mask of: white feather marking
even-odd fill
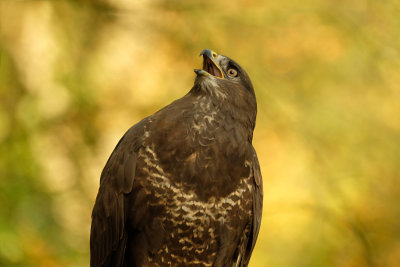
[[[214,234],[214,230],[210,225],[212,220],[217,220],[230,230],[234,230],[229,223],[228,217],[232,215],[228,212],[236,206],[244,212],[250,216],[252,212],[251,209],[244,211],[242,207],[238,204],[242,198],[252,190],[251,175],[251,170],[248,177],[241,179],[237,188],[225,197],[217,198],[213,197],[206,201],[201,201],[193,191],[189,192],[184,189],[183,185],[171,182],[168,176],[160,166],[157,154],[148,146],[141,151],[145,153],[139,153],[143,158],[147,166],[142,169],[147,175],[149,181],[151,181],[153,186],[169,193],[158,194],[156,189],[153,194],[159,199],[157,203],[164,203],[166,209],[172,216],[167,219],[177,228],[178,234],[177,238],[172,231],[170,234],[171,239],[179,238],[177,241],[186,247],[194,248],[200,254],[207,250],[210,245],[218,242],[218,235]],[[175,255],[166,247],[161,250],[169,257],[174,258],[174,261],[185,262],[186,265],[198,262],[205,266],[212,266],[213,262],[201,262],[196,260],[179,257]],[[211,239],[207,244],[202,244],[194,243],[196,239],[192,240],[190,237],[195,235],[200,238],[208,233]],[[204,116],[204,121],[208,121],[215,115]],[[191,229],[189,234],[187,228],[192,229],[196,229],[196,233]],[[250,162],[245,162],[245,165],[250,165]],[[167,197],[173,195],[173,200]],[[184,229],[179,227],[185,225]],[[237,197],[239,201],[234,201]],[[152,262],[151,258],[148,262]]]

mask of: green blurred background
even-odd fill
[[[112,0],[96,1],[61,0],[53,1],[0,1],[0,266],[89,266],[90,214],[98,188],[100,173],[109,155],[119,139],[131,125],[186,93],[192,87],[195,75],[193,69],[201,66],[200,50],[209,48],[233,58],[245,68],[252,78],[258,99],[259,111],[254,138],[264,176],[264,210],[260,235],[251,262],[251,267],[274,266],[400,266],[400,0],[376,1],[360,0],[200,1],[155,0],[151,1]]]

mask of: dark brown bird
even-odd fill
[[[252,142],[257,110],[254,89],[247,73],[234,60],[207,49],[200,52],[204,60],[202,70],[195,70],[197,76],[193,87],[187,94],[130,128],[121,139],[112,153],[101,174],[99,190],[93,210],[90,241],[91,267],[106,266],[247,266],[254,248],[260,227],[262,208],[262,179],[258,161]]]

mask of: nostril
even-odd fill
[[[218,57],[217,56],[217,55],[214,51],[212,54],[213,59],[214,58]]]

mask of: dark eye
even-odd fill
[[[233,68],[229,68],[227,72],[228,76],[232,77],[236,77],[238,74],[237,70]]]

